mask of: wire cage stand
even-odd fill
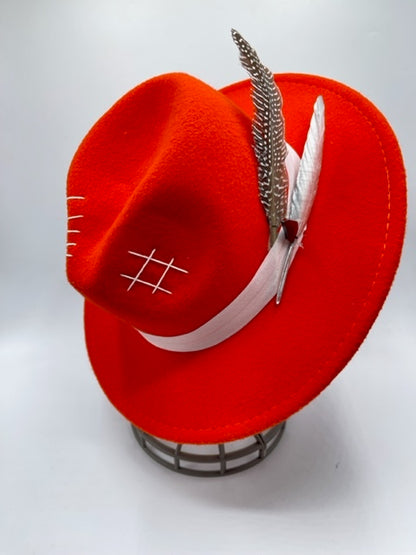
[[[146,453],[160,464],[171,470],[187,475],[201,477],[215,477],[227,475],[243,471],[257,464],[263,460],[275,449],[283,434],[287,422],[283,422],[265,431],[241,440],[226,443],[210,445],[191,445],[177,444],[157,438],[146,433],[133,425],[132,428],[135,438]]]

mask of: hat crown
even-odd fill
[[[268,232],[266,219],[258,198],[257,185],[257,168],[252,146],[251,121],[236,105],[219,92],[198,80],[185,74],[170,74],[155,78],[132,90],[113,106],[90,131],[80,146],[71,165],[68,178],[69,218],[79,215],[77,241],[68,260],[68,275],[71,282],[84,296],[145,332],[166,335],[186,333],[202,324],[223,309],[248,283],[267,252]]]

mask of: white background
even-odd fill
[[[125,555],[155,553],[325,553],[382,554],[416,553],[415,402],[415,198],[416,102],[415,41],[416,2],[411,1],[328,0],[152,1],[105,0],[37,1],[1,0],[0,5],[0,135],[1,209],[0,230],[1,327],[0,344],[0,553],[6,555]],[[91,372],[83,343],[81,298],[65,282],[65,184],[67,167],[80,140],[99,116],[126,91],[152,75],[178,70],[188,72],[217,87],[245,78],[228,30],[233,26],[246,36],[272,70],[321,74],[345,82],[368,96],[389,119],[402,145],[409,180],[409,221],[402,263],[387,303],[362,348],[344,371],[322,395],[292,419],[277,451],[261,465],[238,476],[212,480],[183,477],[159,467],[139,450],[127,424],[107,402]]]

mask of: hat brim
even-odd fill
[[[283,97],[287,141],[301,156],[315,98],[322,94],[326,107],[326,135],[319,188],[303,243],[292,265],[280,305],[271,302],[242,330],[221,344],[199,352],[178,353],[162,350],[150,344],[133,328],[89,301],[85,301],[85,330],[88,353],[98,381],[111,402],[129,421],[150,434],[179,443],[219,443],[241,438],[258,432],[286,419],[316,397],[344,367],[361,344],[381,308],[392,282],[399,261],[404,235],[406,211],[405,173],[398,143],[387,121],[371,103],[359,93],[337,82],[319,77],[295,74],[282,74],[275,77]],[[226,87],[221,92],[252,118],[249,80]]]

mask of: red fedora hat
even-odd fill
[[[269,251],[269,227],[258,191],[258,158],[253,148],[252,123],[254,116],[251,81],[239,82],[219,91],[186,74],[167,74],[151,79],[124,95],[90,130],[74,156],[68,175],[68,229],[67,270],[69,282],[85,297],[85,327],[87,348],[94,372],[107,397],[128,420],[147,433],[179,443],[220,443],[248,436],[283,421],[318,395],[345,366],[366,336],[388,293],[400,258],[406,215],[405,173],[398,143],[386,119],[369,100],[343,84],[321,77],[299,74],[274,75],[283,100],[289,193],[295,181],[318,96],[325,104],[325,133],[319,182],[305,233],[298,241],[288,236],[289,226],[282,220],[277,240]],[[294,243],[301,247],[291,262],[280,304],[272,301],[285,258],[268,254]]]

